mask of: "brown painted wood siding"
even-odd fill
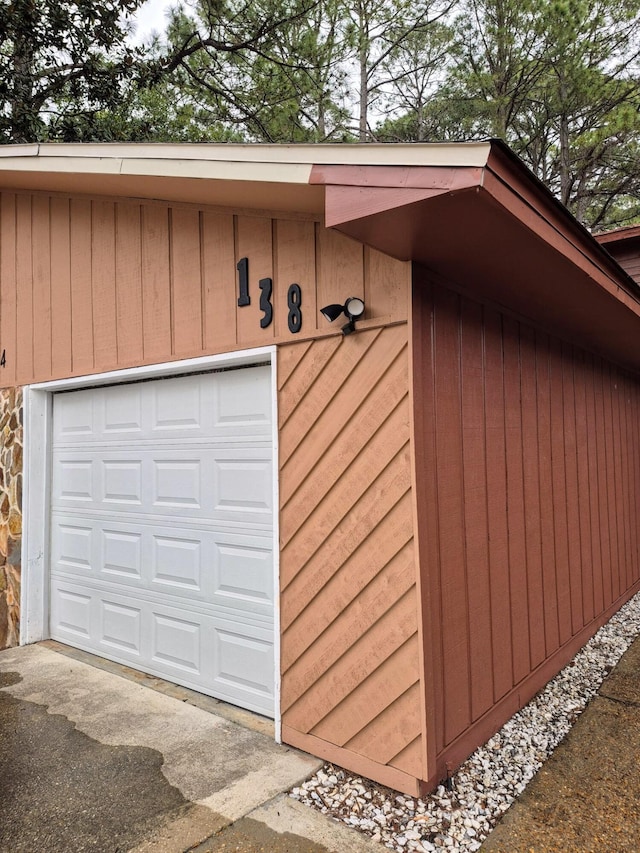
[[[420,271],[414,286],[414,341],[419,538],[425,601],[425,653],[432,664],[434,733],[439,773],[443,775],[446,760],[459,761],[496,729],[555,673],[637,586],[640,578],[638,528],[640,504],[640,385],[637,379],[603,360],[464,297]]]
[[[320,308],[330,302],[343,302],[349,296],[363,296],[368,308],[361,329],[407,319],[409,267],[303,217],[286,219],[178,205],[40,195],[3,193],[0,198],[0,351],[6,351],[6,366],[0,373],[0,385],[10,386],[321,336],[335,331],[320,314]],[[293,282],[302,287],[302,328],[296,335],[289,331],[287,292]],[[259,279],[273,278],[273,323],[261,329]],[[239,308],[236,264],[241,257],[248,257],[251,305]]]
[[[406,324],[340,337],[282,347],[279,351],[280,438],[282,686],[283,739],[377,779],[407,790],[408,777],[422,778],[422,728],[415,564],[413,546],[413,512],[411,482],[409,380],[407,328]]]
[[[640,284],[640,241],[634,239],[626,246],[624,242],[620,245],[612,244],[605,244],[605,248],[612,254],[620,265],[636,282]]]

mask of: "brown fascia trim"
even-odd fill
[[[640,238],[640,225],[634,225],[630,226],[625,226],[608,231],[599,233],[594,235],[594,239],[601,245],[605,245],[610,243],[623,244],[627,241],[635,240]]]
[[[394,209],[403,207],[444,194],[481,186],[483,167],[403,166],[372,166],[314,165],[311,171],[310,184],[325,186],[325,223],[327,227],[335,227]]]
[[[623,288],[634,301],[640,303],[640,286],[618,263],[599,241],[568,210],[502,140],[492,140],[490,153],[485,172],[484,186],[500,201],[504,201],[506,195],[491,186],[491,177],[503,185],[511,195],[515,196],[539,218],[539,226],[546,222],[547,228],[534,228],[543,238],[547,235],[547,242],[561,246],[558,240],[548,239],[548,228],[554,229],[564,244],[574,250],[564,253],[580,266],[584,266],[577,260],[577,252],[590,264],[599,269],[613,286],[612,292],[616,293],[618,287]]]
[[[313,165],[309,183],[325,185],[325,225],[338,229],[354,221],[366,222],[367,218],[443,195],[476,188],[485,192],[512,215],[525,223],[529,229],[591,275],[605,290],[640,314],[640,286],[550,192],[547,188],[501,140],[492,140],[487,163],[481,167],[457,166],[383,166]],[[396,256],[405,259],[400,251]]]

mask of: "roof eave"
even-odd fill
[[[426,165],[466,168],[485,163],[490,149],[486,143],[397,145],[311,145],[203,144],[39,143],[35,144],[0,146],[0,185],[6,190],[41,191],[176,201],[263,210],[302,212],[321,218],[325,211],[325,187],[310,180],[312,169],[318,166],[376,167],[387,168],[401,161],[410,172]]]
[[[420,263],[471,292],[548,330],[635,369],[640,369],[640,353],[635,344],[640,326],[640,288],[591,235],[502,142],[492,141],[485,166],[447,170],[441,167],[424,168],[421,178],[407,178],[398,167],[394,186],[391,170],[362,166],[356,180],[346,167],[314,169],[311,180],[326,181],[326,223],[362,242],[398,258]]]

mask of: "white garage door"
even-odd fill
[[[54,396],[52,492],[50,632],[53,638],[273,717],[274,693],[272,434],[269,366],[258,366],[226,371],[60,393]]]

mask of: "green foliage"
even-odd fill
[[[339,103],[342,74],[337,65],[337,6],[330,0],[258,0],[252,2],[202,0],[191,17],[183,7],[174,13],[167,35],[167,61],[162,71],[170,70],[173,84],[196,105],[200,115],[225,126],[249,140],[275,142],[341,141],[349,137],[343,126],[346,113]]]
[[[640,0],[253,0],[191,0],[174,10],[164,35],[153,44],[136,48],[126,35],[142,0],[0,0],[0,141],[74,140],[323,142],[328,141],[441,141],[502,137],[585,224],[596,229],[640,218]]]
[[[0,4],[0,138],[4,142],[29,142],[45,139],[82,140],[97,111],[116,107],[121,100],[123,92],[132,82],[141,53],[126,42],[128,22],[143,0],[76,0],[62,3],[57,0],[6,0]]]
[[[640,214],[640,162],[637,155],[640,138],[640,0],[464,0],[454,26],[458,38],[451,41],[449,73],[419,114],[414,106],[404,117],[381,125],[382,138],[462,140],[497,136],[505,139],[550,189],[589,227],[597,228],[629,222]]]
[[[379,141],[397,141],[408,140],[421,142],[441,139],[443,131],[443,103],[447,103],[442,93],[446,80],[446,67],[455,48],[455,36],[451,27],[436,20],[428,28],[412,32],[402,40],[384,65],[386,76],[384,107],[387,117],[375,130],[375,138]],[[451,127],[446,135],[450,138],[454,135]]]
[[[185,98],[169,84],[163,82],[150,89],[133,89],[127,98],[113,109],[98,111],[84,118],[82,137],[85,141],[128,142],[186,142],[190,143],[213,142],[244,142],[242,136],[225,125],[211,120],[211,116],[198,108],[196,104]]]
[[[357,106],[358,138],[361,143],[375,139],[377,135],[371,128],[370,116],[373,111],[391,113],[397,110],[396,98],[398,94],[409,90],[410,80],[414,87],[414,97],[420,98],[439,60],[437,56],[442,44],[442,32],[449,32],[442,22],[455,5],[456,0],[355,0],[349,0],[341,3],[346,45],[345,59],[352,67],[351,76],[355,84]],[[416,61],[415,70],[410,67]]]

